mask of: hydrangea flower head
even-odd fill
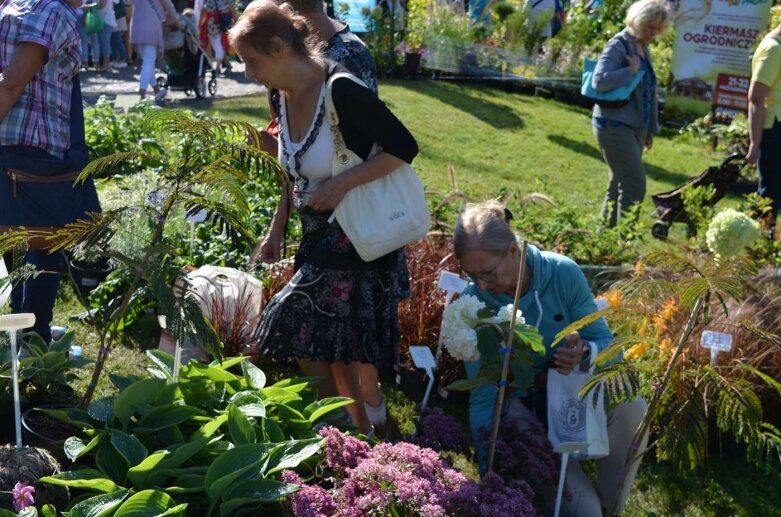
[[[725,209],[717,214],[712,220],[706,233],[706,240],[709,250],[721,257],[727,257],[737,255],[759,238],[760,234],[759,224],[744,213],[733,209]]]

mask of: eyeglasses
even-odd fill
[[[505,252],[495,267],[490,270],[472,274],[467,272],[467,277],[476,284],[480,280],[487,282],[494,282],[498,280],[498,272],[506,257],[507,253]]]

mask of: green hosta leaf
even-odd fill
[[[72,461],[74,461],[96,447],[104,435],[102,432],[86,443],[81,439],[77,437],[71,437],[67,439],[64,445],[64,451],[67,457]]]
[[[206,473],[205,482],[208,496],[213,506],[227,488],[240,479],[259,478],[263,461],[266,455],[275,444],[247,444],[237,446],[225,452],[216,458]]]
[[[139,381],[130,386],[116,397],[113,408],[114,416],[117,417],[125,429],[137,407],[154,403],[161,391],[165,388],[166,382],[161,379],[152,378]]]
[[[229,412],[228,425],[231,437],[236,445],[254,443],[257,441],[255,431],[252,425],[245,414],[239,409],[232,404],[229,408]]]
[[[96,458],[96,464],[100,470],[110,477],[115,482],[120,486],[124,485],[128,470],[130,466],[127,460],[115,449],[110,440],[103,439],[98,447]]]
[[[175,502],[169,495],[162,491],[158,490],[144,490],[133,495],[124,502],[118,509],[113,517],[158,517],[162,515],[167,511],[177,506]],[[186,508],[186,504],[181,506]]]
[[[257,389],[261,389],[265,387],[266,381],[266,377],[263,371],[259,368],[247,360],[246,360],[241,363],[244,377],[250,387]]]
[[[87,410],[89,417],[97,421],[104,423],[110,423],[113,418],[113,408],[115,397],[108,397],[97,400],[91,403]]]
[[[293,402],[301,401],[302,397],[296,392],[288,388],[281,388],[273,386],[272,387],[268,387],[261,390],[261,397],[267,402],[272,402],[280,404],[289,404]]]
[[[282,470],[295,468],[302,462],[319,452],[325,441],[322,437],[291,441],[277,445],[271,452],[265,467],[264,477]]]
[[[0,508],[0,517],[18,517],[18,514],[9,510],[4,509]]]
[[[201,474],[189,474],[175,478],[166,488],[166,492],[173,494],[189,494],[203,492],[205,491],[205,476]]]
[[[103,492],[113,492],[120,488],[112,480],[107,479],[103,473],[94,469],[79,469],[81,470],[69,471],[51,476],[43,477],[38,480],[49,484],[86,489]]]
[[[199,438],[207,438],[213,435],[228,419],[228,414],[223,414],[216,417],[210,422],[204,425],[197,430],[193,432],[190,438],[193,441]]]
[[[302,391],[317,383],[321,380],[319,377],[299,377],[295,378],[282,379],[270,387],[282,388],[297,393]]]
[[[208,365],[211,367],[215,367],[223,370],[227,370],[247,360],[247,358],[243,356],[238,356],[240,357],[235,357],[226,359],[222,361],[217,360],[213,361]]]
[[[309,405],[304,411],[310,415],[308,419],[310,423],[315,423],[323,416],[339,408],[353,403],[352,399],[345,397],[331,397],[319,400],[314,403]]]
[[[265,405],[261,397],[256,392],[246,391],[242,391],[231,397],[230,402],[238,407],[246,416],[257,417],[266,417],[266,412]]]
[[[138,489],[145,487],[148,480],[152,481],[150,477],[154,474],[158,468],[162,468],[161,463],[165,458],[171,454],[167,451],[158,451],[148,456],[142,461],[128,470],[127,477],[130,482]]]
[[[150,431],[156,431],[180,424],[189,420],[194,416],[201,413],[197,408],[174,404],[161,406],[155,408],[144,416],[139,422],[137,430]]]
[[[44,504],[40,511],[42,517],[57,517],[57,513],[56,509],[53,505],[49,504]]]
[[[70,424],[79,429],[94,429],[94,423],[87,412],[76,408],[65,408],[63,409],[40,409],[46,414],[63,422]]]
[[[168,454],[159,466],[159,470],[156,470],[149,479],[149,483],[155,486],[161,486],[167,477],[171,475],[166,473],[178,468],[195,455],[202,451],[210,439],[206,437],[195,439],[187,443],[167,448],[170,454]]]
[[[122,502],[127,496],[130,490],[122,489],[113,492],[92,497],[81,501],[71,507],[68,513],[68,517],[102,517],[110,515]]]
[[[192,362],[187,365],[182,366],[181,371],[183,375],[181,376],[188,378],[201,377],[205,377],[216,382],[223,382],[228,383],[236,381],[238,377],[222,368],[215,366],[210,366],[194,362]]]
[[[119,430],[114,429],[109,431],[111,438],[111,443],[115,448],[127,461],[130,466],[138,465],[148,454],[146,447],[134,436],[123,432]]]
[[[274,502],[295,492],[300,488],[296,485],[283,483],[278,481],[266,479],[259,480],[249,480],[238,483],[225,494],[223,498],[224,501],[220,507],[221,517],[231,517],[239,507],[252,504],[256,505],[260,503]]]
[[[284,441],[286,438],[282,429],[277,423],[272,420],[264,417],[261,422],[261,426],[265,442],[278,443]]]
[[[147,350],[146,353],[147,358],[155,364],[159,369],[161,371],[165,373],[167,378],[172,378],[174,360],[173,356],[160,350]]]

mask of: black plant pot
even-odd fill
[[[107,258],[103,258],[93,262],[82,261],[74,259],[70,261],[70,270],[74,286],[80,296],[84,298],[102,282],[113,269],[113,267]]]
[[[413,400],[417,401],[421,401],[425,393],[428,382],[425,371],[417,368],[401,365],[397,365],[396,380],[396,387]]]
[[[33,395],[28,392],[27,397],[28,402],[22,411],[35,407],[48,407],[52,406],[67,407],[75,405],[76,399],[76,394],[74,389],[68,385],[57,386],[56,391],[47,391]]]
[[[25,445],[46,449],[59,462],[64,465],[70,463],[63,449],[65,441],[72,436],[80,434],[79,429],[46,414],[42,409],[62,409],[70,406],[64,405],[52,405],[45,407],[31,408],[23,413],[22,418],[23,439]]]
[[[403,64],[404,74],[409,77],[418,75],[418,73],[421,61],[421,54],[417,53],[405,53],[404,63]]]

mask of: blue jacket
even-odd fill
[[[546,349],[546,356],[535,359],[534,374],[544,372],[555,351],[562,343],[551,346],[554,336],[568,325],[598,310],[585,277],[577,264],[567,257],[551,252],[542,251],[529,244],[527,252],[527,265],[531,268],[532,278],[529,290],[521,299],[519,305],[527,324],[534,325],[541,332]],[[469,404],[470,426],[479,464],[484,467],[485,448],[480,437],[480,428],[490,429],[497,388],[493,385],[485,385],[472,390]],[[583,340],[595,343],[600,351],[604,350],[614,338],[603,317],[602,318],[578,330]],[[513,302],[512,296],[504,294],[500,295],[481,289],[471,282],[464,293],[476,296],[489,306],[498,308]],[[480,369],[480,361],[464,362],[468,378],[476,378]],[[506,395],[506,397],[520,397],[526,395],[519,390]]]

